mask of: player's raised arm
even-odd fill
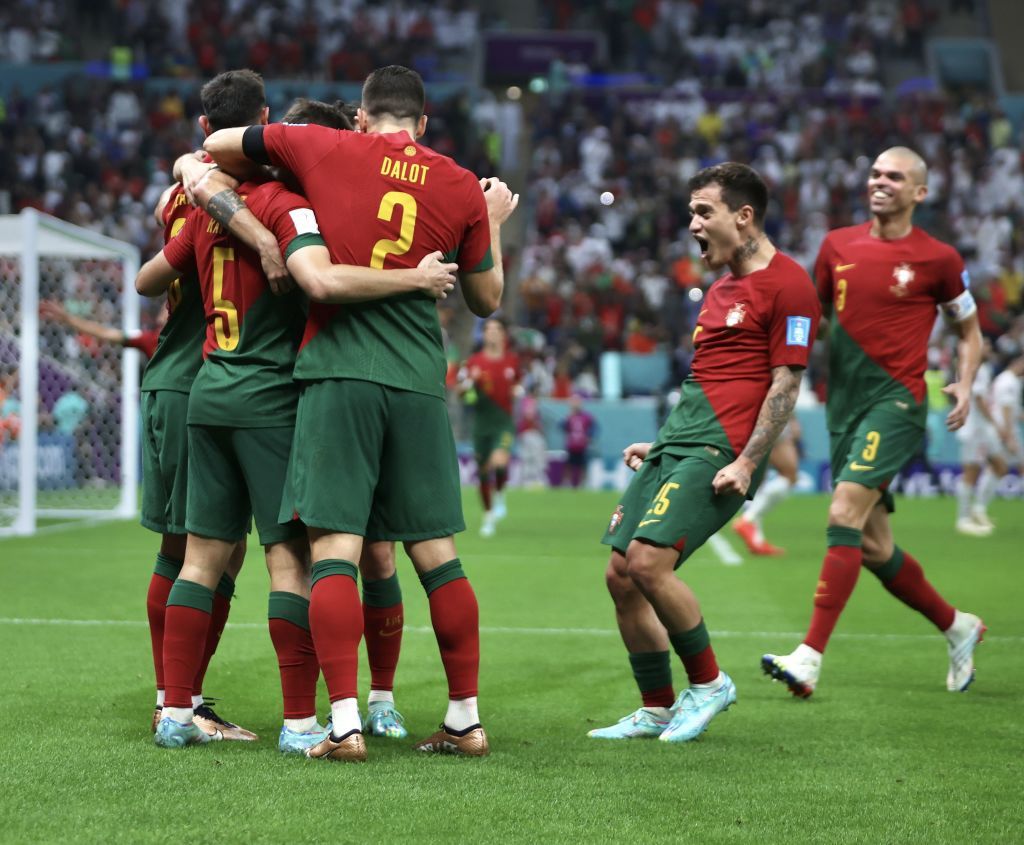
[[[170,201],[174,191],[177,186],[175,184],[171,184],[162,192],[160,197],[157,202],[153,212],[154,218],[159,225],[163,226],[165,222],[164,215],[167,205]]]
[[[141,296],[156,297],[165,293],[172,283],[195,263],[193,238],[196,216],[199,212],[192,210],[180,232],[166,244],[163,250],[155,255],[141,267],[135,281],[136,290]]]
[[[259,254],[263,271],[275,296],[285,293],[294,287],[280,251],[277,239],[256,217],[247,207],[235,190],[238,184],[234,177],[217,170],[211,170],[193,187],[193,195],[198,206],[202,208],[213,218],[244,243]]]
[[[711,484],[717,494],[734,493],[745,496],[755,470],[768,454],[789,420],[795,407],[804,367],[783,365],[772,368],[772,383],[763,401],[752,433],[741,453],[736,460],[719,471]]]
[[[287,266],[294,279],[313,301],[332,303],[352,303],[384,298],[411,292],[421,292],[437,299],[444,299],[453,288],[458,264],[442,262],[442,253],[436,252],[426,256],[415,269],[379,270],[359,266],[332,264],[327,247],[319,245],[310,245],[297,250],[287,257]]]
[[[42,300],[39,304],[39,314],[44,319],[65,325],[80,333],[88,335],[104,342],[123,346],[127,341],[127,335],[121,329],[110,326],[82,317],[68,313],[61,304],[53,300]]]
[[[157,297],[165,293],[173,281],[181,275],[180,271],[170,264],[162,251],[155,255],[141,267],[135,281],[136,290],[141,295],[149,297]]]
[[[507,185],[495,177],[480,180],[487,208],[493,266],[485,271],[462,273],[463,292],[467,305],[474,314],[480,317],[487,317],[500,307],[504,284],[504,278],[501,251],[500,226],[511,216],[518,204],[519,195],[511,192]]]
[[[204,149],[220,167],[231,173],[244,171],[251,163],[243,148],[243,137],[248,127],[236,127],[218,130],[207,137],[204,143]]]

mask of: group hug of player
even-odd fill
[[[218,717],[201,699],[202,677],[224,625],[250,519],[255,522],[270,574],[269,625],[281,672],[284,711],[280,750],[333,760],[366,760],[363,732],[400,737],[406,734],[391,691],[403,617],[393,542],[402,541],[423,584],[450,691],[440,731],[415,745],[421,751],[481,755],[489,750],[478,712],[479,625],[476,599],[455,550],[453,535],[464,529],[455,449],[444,400],[445,363],[435,303],[451,290],[458,269],[463,297],[475,315],[489,316],[501,301],[500,227],[519,201],[499,180],[480,180],[417,142],[426,125],[422,81],[410,70],[391,66],[370,74],[355,123],[337,107],[301,100],[281,124],[268,124],[261,80],[248,70],[225,73],[203,87],[205,149],[217,166],[185,156],[175,165],[185,187],[171,188],[161,210],[168,245],[141,269],[136,286],[147,295],[167,294],[171,314],[144,379],[145,463],[144,525],[165,534],[148,599],[158,690],[154,740],[164,748],[255,736]],[[729,271],[709,289],[695,328],[693,372],[655,442],[628,445],[623,456],[636,475],[610,520],[603,542],[613,547],[606,577],[643,706],[593,737],[690,741],[736,699],[735,685],[717,664],[697,599],[675,571],[703,542],[729,522],[761,482],[769,453],[789,419],[825,303],[832,315],[828,414],[835,488],[826,531],[828,544],[807,638],[791,655],[764,655],[763,670],[804,697],[816,688],[824,648],[863,566],[872,570],[888,591],[932,621],[949,640],[949,690],[967,689],[983,624],[945,602],[891,535],[888,483],[925,432],[924,354],[938,306],[959,336],[959,380],[950,386],[949,428],[963,426],[980,349],[978,323],[962,262],[954,251],[912,226],[913,207],[926,195],[926,168],[916,153],[898,146],[879,155],[868,182],[871,222],[829,234],[816,265],[817,290],[797,263],[776,250],[763,232],[768,188],[753,169],[733,162],[701,170],[690,183],[691,232],[708,267]],[[357,653],[364,633],[372,672],[366,721],[357,705]],[[321,671],[331,699],[328,725],[317,723],[314,691]],[[681,657],[689,683],[676,697],[669,650]],[[495,358],[503,339],[489,328]],[[505,473],[500,453],[489,470]]]
[[[402,597],[395,571],[394,542],[403,541],[425,590],[450,690],[441,730],[414,745],[420,751],[483,755],[489,748],[477,711],[479,631],[476,599],[455,550],[453,535],[464,528],[455,448],[444,400],[445,360],[435,302],[449,293],[459,270],[463,295],[472,311],[484,317],[499,307],[503,286],[499,228],[519,202],[498,179],[481,180],[417,142],[426,125],[422,80],[406,68],[387,67],[368,77],[355,121],[341,107],[300,99],[279,124],[269,124],[262,79],[248,70],[223,73],[202,89],[206,150],[222,169],[188,155],[175,164],[183,184],[170,188],[157,211],[165,228],[165,249],[142,267],[135,285],[146,296],[168,295],[169,317],[144,377],[144,525],[165,535],[147,597],[158,693],[153,732],[157,746],[175,748],[222,739],[255,740],[255,735],[219,717],[201,698],[203,676],[225,624],[250,522],[254,522],[270,573],[269,626],[280,669],[284,706],[279,749],[323,759],[365,761],[364,733],[401,738],[407,733],[391,692],[403,625]],[[357,704],[357,653],[365,631],[372,688],[365,720]],[[331,719],[322,727],[315,713],[316,684],[322,671],[331,700]]]

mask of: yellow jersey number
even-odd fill
[[[392,223],[396,207],[401,207],[402,213],[398,239],[379,239],[373,247],[370,265],[372,269],[383,269],[388,255],[403,255],[408,252],[412,244],[417,216],[417,203],[414,197],[406,192],[390,191],[382,197],[378,212],[378,219]]]
[[[171,312],[179,306],[182,296],[180,278],[174,280],[168,288],[167,294]],[[172,224],[169,237],[174,238],[178,236],[186,223],[186,217],[180,217],[175,219]]]
[[[237,347],[239,340],[239,326],[237,309],[234,303],[224,298],[223,291],[225,263],[234,260],[235,256],[233,248],[227,247],[214,247],[213,254],[213,307],[216,314],[215,329],[218,348],[228,352],[232,351]]]
[[[836,290],[835,306],[837,312],[842,312],[845,307],[847,295],[847,279],[838,279]]]

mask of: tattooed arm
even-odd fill
[[[717,473],[712,484],[716,494],[733,494],[746,495],[754,472],[763,459],[767,456],[789,419],[795,406],[803,368],[799,367],[779,366],[772,369],[772,382],[762,404],[752,433],[740,455],[736,459]]]
[[[286,269],[277,240],[272,233],[261,224],[234,189],[238,186],[237,180],[218,170],[211,170],[194,188],[195,201],[215,220],[259,254],[262,266],[273,293],[282,294],[292,289],[294,285]]]

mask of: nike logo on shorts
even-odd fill
[[[872,470],[876,467],[872,466],[859,464],[858,462],[854,461],[849,466],[850,469],[854,471],[863,471]]]

